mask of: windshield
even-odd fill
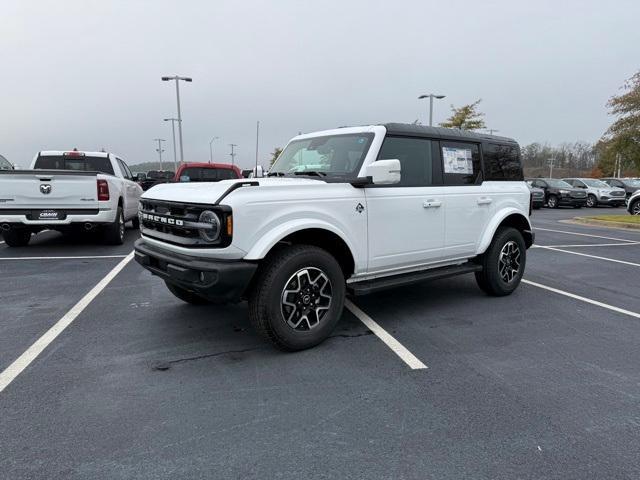
[[[610,186],[604,182],[600,180],[594,179],[583,179],[582,181],[587,185],[591,187],[598,188],[610,188]]]
[[[239,178],[234,170],[225,168],[188,167],[182,171],[179,180],[181,182],[216,182],[222,180]]]
[[[363,133],[361,134],[348,134],[309,138],[290,142],[270,169],[269,175],[291,175],[308,173],[314,175],[344,177],[356,177],[373,138],[373,133]]]
[[[631,179],[633,180],[626,180],[626,182],[629,186],[636,187],[640,187],[640,180],[636,179]]]
[[[572,189],[573,187],[569,184],[561,180],[553,179],[545,179],[546,183],[550,186],[555,188]]]
[[[1,155],[0,156],[0,170],[12,170],[13,168],[12,164]]]
[[[50,155],[52,156],[39,156],[35,162],[34,169],[76,170],[77,171],[96,171],[105,174],[114,175],[114,171],[110,160],[105,157],[95,157],[82,155],[74,156]]]

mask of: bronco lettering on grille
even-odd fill
[[[169,217],[162,216],[149,214],[145,213],[140,214],[142,220],[150,221],[170,225],[181,226],[185,225],[183,220],[176,219]]]

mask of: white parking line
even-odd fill
[[[101,292],[115,277],[133,258],[133,251],[116,266],[55,324],[10,365],[5,370],[0,373],[0,393],[41,354],[44,349],[56,339]]]
[[[358,319],[364,323],[367,328],[371,331],[381,340],[412,369],[427,369],[428,367],[416,357],[411,352],[392,336],[383,328],[358,307],[348,299],[345,300],[345,305],[349,311],[355,315]]]
[[[0,261],[21,260],[50,260],[73,259],[92,259],[115,258],[124,258],[128,255],[104,255],[102,256],[64,256],[42,257],[0,257]]]
[[[561,252],[570,254],[592,258],[621,264],[633,266],[640,267],[640,264],[631,262],[604,257],[586,254],[552,247],[539,246],[538,248]]]
[[[543,289],[549,291],[578,300],[626,315],[640,319],[640,313],[638,313],[617,307],[601,302],[584,297],[575,294],[551,287],[534,282],[522,278],[523,283]]]
[[[624,243],[613,243],[591,244],[575,244],[553,245],[532,245],[531,249],[532,248],[571,248],[594,247],[604,247],[619,246],[640,245],[640,242],[626,242]]]
[[[617,238],[613,237],[603,236],[576,232],[551,229],[542,228],[534,226],[534,231],[540,230],[541,231],[546,231],[567,234],[596,238],[619,241],[624,242],[634,242],[633,240]]]

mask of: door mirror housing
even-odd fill
[[[399,159],[390,159],[388,160],[378,160],[367,166],[365,170],[365,175],[371,178],[373,184],[377,185],[396,184],[400,182],[401,178],[401,165]]]

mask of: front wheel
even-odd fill
[[[550,195],[547,200],[547,204],[549,208],[558,208],[559,204],[558,197],[555,195]]]
[[[640,199],[633,202],[630,207],[629,210],[632,215],[640,215]]]
[[[592,208],[597,206],[597,199],[594,194],[589,194],[587,198],[586,205],[588,207]]]
[[[487,251],[482,255],[480,262],[483,268],[480,272],[475,273],[476,280],[480,288],[486,293],[493,296],[503,296],[511,294],[518,286],[524,273],[526,261],[526,246],[521,232],[511,227],[500,227],[496,233]]]
[[[346,289],[344,276],[338,262],[326,251],[318,247],[307,245],[294,245],[275,253],[266,259],[264,264],[249,295],[249,313],[250,319],[256,330],[281,350],[294,351],[310,348],[324,341],[333,331],[342,314]]]
[[[31,233],[29,230],[21,229],[11,229],[3,232],[3,238],[6,244],[10,247],[19,247],[26,246],[29,242],[31,237]]]

